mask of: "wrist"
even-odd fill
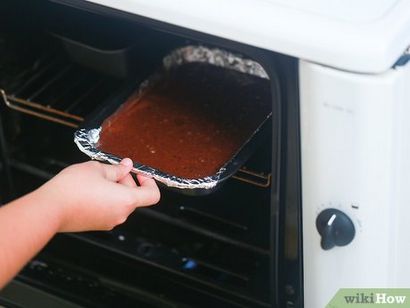
[[[49,225],[55,233],[59,232],[63,223],[64,211],[64,205],[62,204],[62,200],[59,199],[56,193],[48,190],[46,184],[27,195],[27,197],[34,201],[33,206],[35,209],[37,211],[46,218]]]

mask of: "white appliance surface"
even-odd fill
[[[368,73],[376,73],[385,71],[393,65],[410,43],[410,1],[406,0],[247,0],[206,0],[200,1],[180,0],[176,1],[160,0],[85,0],[142,16],[259,47],[345,70]]]
[[[340,288],[406,287],[410,286],[410,234],[409,230],[410,204],[409,184],[410,180],[410,122],[408,118],[410,111],[410,64],[375,75],[350,73],[311,63],[300,61],[301,142],[302,164],[304,287],[305,308],[324,307]],[[335,208],[347,214],[355,226],[356,234],[350,244],[325,250],[320,247],[320,237],[315,225],[317,215],[326,208]]]

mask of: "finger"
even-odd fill
[[[133,163],[131,159],[129,158],[125,158],[121,160],[120,164],[124,165],[125,166],[131,166],[132,168],[133,164]]]
[[[137,187],[137,185],[131,174],[128,174],[117,182],[120,184],[121,184],[125,185],[129,187]]]
[[[127,158],[128,159],[123,159],[119,164],[115,165],[101,165],[103,166],[104,174],[107,179],[111,181],[117,182],[124,178],[131,171],[132,167],[132,162],[131,160]]]
[[[126,187],[131,194],[132,192],[133,198],[133,203],[134,207],[139,207],[152,205],[158,203],[160,199],[160,192],[154,180],[150,179],[148,180],[150,181],[144,181],[142,185],[138,187],[134,188]]]
[[[155,180],[152,179],[152,178],[139,174],[137,174],[137,178],[139,183],[141,186],[148,185],[153,185],[155,184],[156,186]]]
[[[154,179],[151,178],[143,175],[137,175],[137,178],[140,185],[140,189],[146,191],[146,195],[148,198],[143,201],[148,201],[148,205],[150,205],[158,203],[160,199],[160,191],[157,184]]]

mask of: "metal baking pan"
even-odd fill
[[[151,177],[171,189],[176,190],[181,193],[191,195],[203,195],[211,193],[218,189],[222,183],[236,173],[239,169],[255,151],[262,141],[266,140],[270,133],[271,127],[271,113],[269,113],[266,118],[253,133],[251,137],[246,141],[233,157],[222,166],[214,175],[196,179],[190,179],[182,178],[162,172],[149,166],[144,165],[134,162],[133,172],[145,175]],[[187,46],[176,50],[164,58],[162,72],[176,65],[180,65],[191,62],[200,62],[242,72],[263,78],[268,79],[268,76],[262,67],[256,62],[220,49],[204,47],[205,46]],[[111,154],[103,152],[97,148],[101,126],[104,120],[117,110],[131,93],[135,91],[135,86],[131,86],[127,89],[116,99],[109,102],[89,117],[84,127],[76,131],[74,136],[74,140],[80,150],[93,159],[115,164],[119,163],[121,158]],[[158,73],[153,75],[139,86],[139,94],[144,92],[150,84],[155,83],[158,78]]]
[[[60,40],[70,59],[74,62],[104,74],[114,77],[124,79],[130,76],[136,70],[136,61],[137,57],[135,55],[137,48],[137,44],[133,43],[125,46],[120,46],[110,49],[104,49],[71,38],[66,36],[54,33],[50,34]]]

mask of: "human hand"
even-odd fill
[[[158,202],[160,198],[160,192],[154,180],[140,175],[136,176],[141,186],[137,186],[129,172],[132,168],[132,161],[124,158],[119,165],[107,165],[94,161],[73,165],[63,170],[48,182],[34,192],[40,197],[41,206],[49,206],[51,210],[56,210],[59,221],[58,232],[75,232],[95,230],[110,230],[117,225],[123,223],[132,212],[138,207],[152,205]]]

